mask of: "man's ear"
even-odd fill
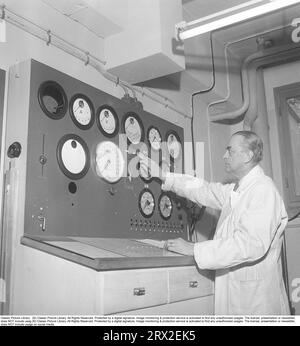
[[[253,159],[254,155],[253,151],[249,150],[246,152],[245,153],[246,160],[245,163],[248,163]]]

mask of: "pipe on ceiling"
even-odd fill
[[[259,33],[254,34],[250,35],[238,40],[227,42],[224,49],[225,53],[225,59],[226,75],[226,79],[227,93],[225,97],[219,100],[214,101],[209,104],[208,107],[208,112],[210,107],[227,102],[229,100],[231,93],[230,82],[229,61],[229,48],[234,45],[245,41],[250,39],[259,37],[288,27],[291,25],[285,25],[283,26],[279,26],[274,28],[270,30],[266,30]]]
[[[248,110],[250,102],[250,96],[249,85],[248,70],[250,65],[256,60],[260,61],[258,66],[266,65],[265,58],[270,60],[268,64],[275,63],[280,64],[279,63],[288,59],[292,56],[293,52],[299,50],[300,48],[299,46],[286,45],[281,47],[275,48],[270,48],[267,52],[261,51],[262,52],[257,52],[247,57],[244,61],[242,65],[241,71],[242,81],[242,86],[244,97],[243,103],[241,107],[234,111],[229,112],[216,115],[210,115],[211,121],[219,121],[231,119],[234,119],[244,114]],[[300,58],[298,52],[298,60]]]
[[[7,22],[30,34],[35,37],[44,41],[48,45],[52,45],[70,55],[84,62],[85,66],[89,65],[99,72],[102,76],[116,85],[122,88],[125,94],[128,95],[126,88],[131,90],[135,100],[136,98],[136,92],[167,108],[177,113],[185,118],[191,118],[191,116],[173,106],[174,102],[165,96],[155,91],[148,88],[134,86],[122,80],[103,69],[102,65],[105,65],[106,62],[97,58],[88,52],[80,48],[54,33],[50,30],[42,27],[7,8],[4,4],[0,8],[1,12],[0,17]]]

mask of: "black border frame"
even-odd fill
[[[173,203],[172,199],[166,192],[162,192],[159,197],[158,200],[158,207],[159,213],[162,218],[167,221],[168,220],[170,219],[173,213],[174,206]],[[172,207],[171,213],[169,217],[167,217],[163,216],[163,215],[160,208],[160,204],[161,200],[164,196],[167,196],[170,200]]]
[[[156,151],[161,151],[162,149],[162,144],[163,138],[161,133],[157,127],[152,125],[147,129],[147,140],[150,146],[151,151],[152,149]],[[151,129],[155,129],[159,133],[161,140],[160,144],[160,148],[159,149],[155,149],[153,148],[149,139],[149,134]]]
[[[165,138],[165,140],[168,152],[170,157],[175,161],[179,159],[182,154],[182,143],[180,138],[178,134],[175,130],[170,130],[166,133]],[[180,147],[181,149],[178,157],[175,158],[171,156],[171,155],[168,148],[168,140],[167,142],[168,136],[171,134],[173,134],[176,138],[179,143],[180,143]]]
[[[137,145],[142,142],[144,142],[145,132],[143,123],[139,115],[136,113],[132,111],[130,111],[125,113],[122,119],[122,131],[126,136],[128,144]],[[139,143],[132,143],[128,138],[125,131],[125,124],[126,120],[129,116],[132,117],[134,117],[138,122],[140,126],[141,130],[141,138]]]
[[[55,81],[51,80],[47,80],[40,84],[39,88],[38,89],[38,101],[41,108],[44,113],[50,118],[56,120],[62,119],[65,115],[67,111],[68,105],[68,99],[66,93],[61,85]],[[60,115],[56,116],[55,116],[49,111],[48,110],[45,105],[42,98],[45,94],[42,94],[45,89],[50,86],[54,87],[59,91],[62,96],[64,104]]]
[[[71,98],[69,104],[69,110],[70,116],[74,124],[79,128],[83,130],[87,130],[91,128],[93,125],[95,121],[95,109],[92,102],[89,98],[89,97],[85,95],[80,93],[75,93]],[[74,102],[77,98],[81,98],[85,100],[88,104],[90,108],[91,112],[91,118],[90,122],[86,125],[83,125],[78,122],[73,112],[73,106]]]
[[[119,118],[117,113],[114,108],[108,105],[104,104],[97,109],[96,116],[96,123],[98,128],[103,135],[109,138],[112,138],[116,136],[119,131]],[[101,111],[105,109],[108,109],[113,115],[115,119],[116,123],[116,127],[113,133],[110,134],[104,131],[103,127],[101,125],[99,117]]]
[[[148,218],[152,217],[154,213],[156,206],[155,197],[152,191],[148,188],[144,188],[140,193],[139,195],[138,202],[138,207],[140,212],[143,217]],[[149,192],[152,196],[154,201],[154,205],[152,213],[148,215],[144,214],[144,213],[141,208],[141,203],[140,203],[142,195],[146,192]]]
[[[75,134],[65,134],[59,141],[57,145],[56,153],[58,164],[60,169],[64,174],[66,176],[72,180],[77,180],[83,178],[87,173],[90,167],[90,154],[88,146],[84,140],[79,136]],[[78,141],[82,146],[86,154],[86,163],[83,169],[80,173],[74,174],[69,171],[65,166],[63,162],[61,154],[61,150],[65,142],[71,139]]]

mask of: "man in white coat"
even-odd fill
[[[239,131],[232,136],[224,156],[225,170],[235,178],[236,184],[209,183],[193,176],[169,173],[165,177],[160,175],[163,190],[171,191],[192,201],[213,208],[221,210],[221,214],[217,226],[214,239],[196,243],[189,242],[180,238],[167,240],[166,245],[168,250],[187,255],[193,255],[199,268],[216,270],[215,281],[215,315],[286,315],[290,314],[288,302],[281,267],[281,252],[284,230],[288,220],[283,201],[272,180],[264,174],[263,169],[259,166],[263,153],[263,144],[261,140],[255,133],[248,131]],[[149,162],[145,156],[140,155],[141,167],[146,170],[151,163],[151,172],[155,166],[154,161]]]

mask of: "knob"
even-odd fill
[[[11,144],[8,149],[7,154],[9,158],[18,158],[20,156],[22,148],[20,143],[19,142],[15,142]]]

